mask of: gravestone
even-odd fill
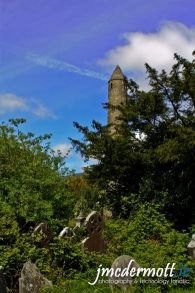
[[[3,268],[4,267],[0,266],[0,293],[7,293],[6,284],[3,272]]]
[[[51,231],[47,225],[47,224],[42,222],[42,223],[39,224],[35,227],[33,232],[32,235],[33,238],[36,238],[36,235],[41,235],[42,239],[41,243],[42,243],[43,246],[47,246],[47,245],[50,241],[52,237],[52,235]]]
[[[99,213],[95,211],[93,211],[88,215],[84,224],[84,225],[87,229],[89,236],[82,241],[82,246],[83,250],[94,251],[99,252],[103,252],[105,249],[105,244],[103,239],[101,235],[101,233],[104,227],[104,223],[103,216]]]
[[[75,229],[83,227],[85,221],[85,217],[83,215],[82,210],[76,219],[76,224],[74,228]]]
[[[75,236],[75,234],[72,228],[68,227],[65,227],[60,233],[58,237],[60,239],[66,238],[70,238]]]
[[[193,233],[192,238],[190,242],[187,247],[189,255],[195,260],[195,233],[194,235]]]
[[[112,269],[113,267],[113,277],[112,275],[109,279],[111,289],[115,291],[119,290],[120,291],[126,291],[130,289],[132,285],[133,281],[133,277],[129,276],[129,274],[128,273],[123,276],[120,275],[119,277],[115,276],[115,272],[118,268],[121,273],[125,268],[128,272],[129,271],[133,268],[135,268],[136,271],[139,267],[139,266],[134,259],[130,256],[126,255],[122,255],[122,256],[117,257],[114,261],[111,267]]]
[[[36,235],[38,233],[47,234],[49,229],[48,228],[47,224],[42,222],[42,223],[39,224],[34,228],[33,235]]]
[[[23,267],[22,271],[21,272],[21,277],[19,280],[19,293],[39,293],[40,289],[47,287],[52,287],[52,282],[46,279],[40,272],[36,266],[36,265],[30,262],[26,262]]]

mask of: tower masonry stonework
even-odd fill
[[[108,101],[109,105],[114,106],[112,107],[118,106],[122,103],[124,103],[126,99],[127,93],[125,83],[125,77],[120,67],[117,65],[111,76],[110,80],[108,82]],[[112,135],[115,131],[115,125],[119,123],[120,123],[118,119],[119,113],[120,115],[119,110],[109,107],[108,112],[108,125],[110,125],[110,132]]]

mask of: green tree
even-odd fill
[[[144,91],[132,80],[127,80],[128,96],[126,102],[118,107],[121,113],[117,129],[117,136],[111,137],[109,131],[109,126],[104,126],[93,120],[92,129],[74,123],[75,127],[83,134],[83,140],[76,140],[72,139],[72,143],[76,150],[80,152],[85,160],[96,159],[98,163],[86,168],[86,175],[89,180],[97,182],[105,192],[104,203],[110,206],[115,216],[121,215],[127,218],[134,207],[145,201],[159,204],[163,212],[180,228],[185,228],[195,220],[195,183],[194,179],[195,169],[195,121],[194,117],[195,105],[195,59],[191,62],[175,54],[175,62],[169,74],[164,70],[160,73],[146,64],[147,76],[150,87],[149,91]]]
[[[51,135],[45,135],[37,137],[32,133],[25,133],[21,131],[22,124],[26,123],[24,119],[12,119],[9,124],[2,123],[0,126],[0,200],[8,204],[12,209],[20,226],[21,227],[30,221],[37,222],[47,221],[52,218],[58,220],[67,220],[71,213],[73,201],[68,189],[64,176],[68,174],[68,170],[65,166],[65,158],[59,154],[57,156],[51,149],[49,140]]]

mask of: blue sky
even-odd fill
[[[0,0],[0,121],[6,121],[10,118],[22,117],[27,119],[26,130],[31,131],[37,134],[52,133],[52,144],[55,149],[59,148],[65,151],[69,146],[68,137],[78,137],[78,133],[73,127],[73,120],[89,126],[93,118],[106,124],[106,112],[102,108],[101,104],[107,101],[107,80],[116,64],[120,65],[128,77],[132,77],[140,83],[143,88],[147,87],[144,77],[144,62],[148,62],[156,68],[169,70],[173,60],[173,53],[177,52],[187,58],[191,58],[191,53],[195,46],[195,25],[194,21],[195,9],[194,0],[103,0],[41,0],[37,1],[23,0]],[[83,163],[79,156],[72,152],[68,160],[68,166],[79,171]]]

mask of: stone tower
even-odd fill
[[[125,77],[120,67],[117,65],[111,76],[110,80],[108,82],[108,103],[113,106],[119,106],[120,104],[125,102],[127,94],[125,83]],[[121,122],[117,119],[120,113],[119,110],[113,109],[108,109],[108,123],[110,126],[110,133],[113,135],[115,131],[115,125]]]

